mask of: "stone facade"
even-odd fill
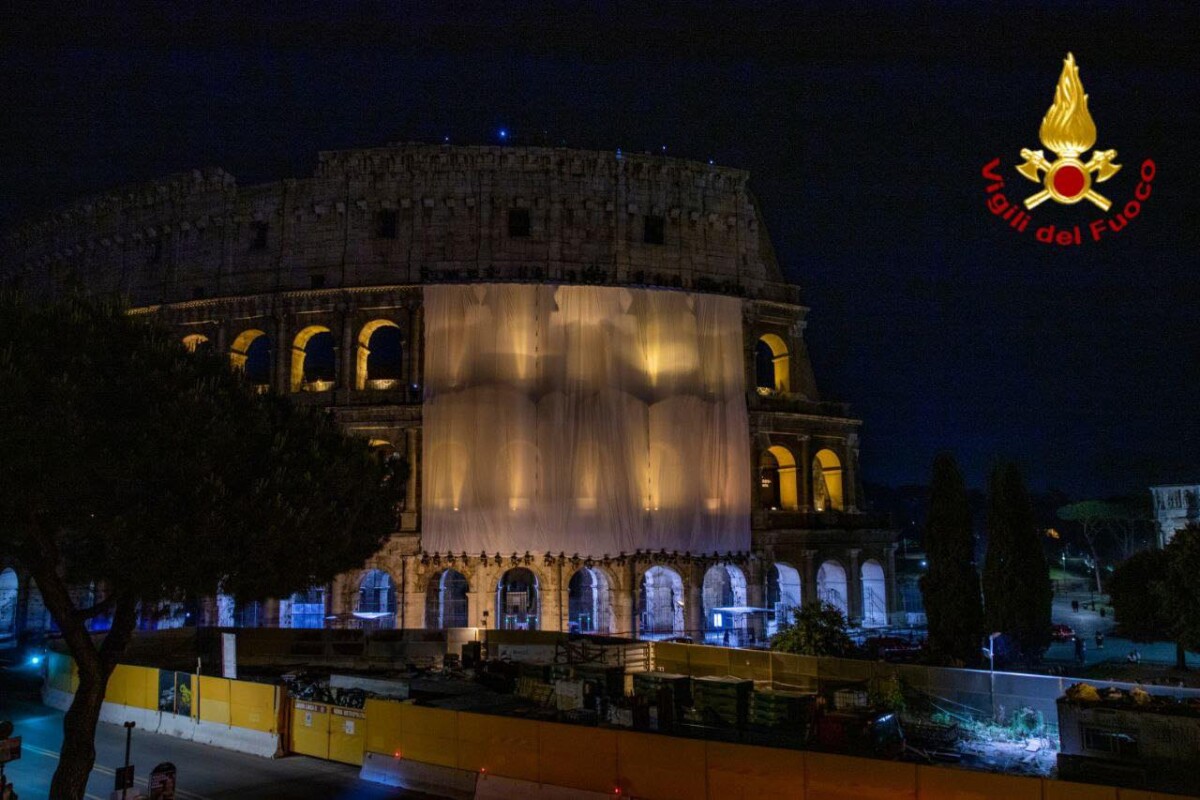
[[[453,617],[467,626],[494,625],[509,611],[499,607],[498,583],[509,569],[528,569],[537,580],[536,626],[554,630],[570,628],[570,578],[587,566],[593,591],[606,594],[598,629],[636,633],[647,626],[645,574],[656,566],[670,570],[669,607],[681,606],[687,632],[713,627],[703,587],[714,569],[735,577],[708,592],[734,606],[760,608],[781,600],[769,576],[779,563],[797,571],[803,601],[834,591],[852,620],[877,625],[897,617],[893,533],[884,521],[863,512],[858,474],[859,426],[845,405],[820,400],[804,340],[805,314],[798,288],[785,282],[744,171],[661,157],[560,149],[399,145],[321,154],[314,176],[245,188],[220,169],[199,171],[86,200],[9,231],[3,242],[4,271],[39,290],[79,279],[94,292],[124,296],[137,313],[155,317],[195,343],[229,353],[234,365],[246,365],[250,333],[270,341],[269,368],[258,381],[263,391],[293,394],[298,401],[327,409],[351,432],[408,458],[413,474],[393,541],[359,571],[342,575],[326,593],[327,612],[349,619],[362,602],[361,578],[371,569],[386,571],[395,597],[395,626],[422,627],[438,594],[429,585],[451,568],[465,577],[465,611]],[[426,552],[421,548],[422,286],[438,283],[487,281],[620,285],[726,294],[742,298],[753,486],[752,553],[718,555],[639,552],[586,565],[568,554],[527,553],[521,542],[494,556]],[[372,329],[379,324],[400,330],[399,374],[375,381],[365,373]],[[312,330],[332,335],[335,369],[331,380],[305,380],[305,340]],[[738,629],[762,634],[762,616],[749,615]],[[279,603],[266,603],[261,620],[278,621]],[[841,568],[843,582],[820,582]],[[221,621],[211,604],[208,621]]]
[[[1200,524],[1200,484],[1173,484],[1153,487],[1149,488],[1152,495],[1158,537],[1157,546],[1161,548],[1170,542],[1176,532],[1190,524]]]

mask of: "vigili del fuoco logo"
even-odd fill
[[[1121,169],[1115,149],[1094,149],[1086,162],[1082,157],[1097,141],[1097,130],[1088,108],[1088,96],[1084,91],[1073,55],[1069,53],[1058,81],[1053,103],[1041,123],[1039,137],[1045,150],[1022,149],[1019,153],[1025,162],[1014,167],[1017,173],[1042,187],[1018,203],[1011,201],[1001,190],[1006,186],[1004,177],[996,171],[1002,160],[996,157],[982,168],[982,176],[992,182],[986,188],[989,210],[1002,219],[1017,233],[1026,234],[1032,220],[1031,211],[1049,200],[1062,205],[1073,205],[1085,200],[1103,212],[1110,212],[1114,203],[1094,187],[1113,178]],[[1064,246],[1080,245],[1085,241],[1099,242],[1104,236],[1120,232],[1141,213],[1143,202],[1150,197],[1156,169],[1154,161],[1147,159],[1142,162],[1133,196],[1114,213],[1088,222],[1084,234],[1079,224],[1050,223],[1034,229],[1034,238],[1039,242]],[[1056,157],[1048,159],[1044,151],[1049,150]]]

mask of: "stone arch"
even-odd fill
[[[888,625],[887,585],[885,573],[881,564],[876,559],[867,559],[860,567],[862,590],[862,627],[882,627]]]
[[[293,339],[290,381],[291,392],[306,391],[326,391],[334,387],[336,372],[335,346],[331,329],[321,325],[311,325],[302,329]]]
[[[203,334],[196,333],[184,336],[181,341],[187,351],[193,353],[206,351],[211,344],[209,338]]]
[[[280,601],[280,627],[302,629],[317,629],[325,627],[325,619],[328,612],[327,590],[325,586],[312,586],[308,590],[293,593],[288,599]]]
[[[532,569],[524,567],[513,567],[505,572],[499,579],[496,592],[497,628],[511,630],[535,630],[539,628],[540,603],[538,578]]]
[[[392,628],[396,627],[396,595],[395,584],[389,572],[379,569],[371,569],[364,572],[359,579],[354,613],[363,628],[380,629]]]
[[[468,578],[456,569],[447,568],[430,577],[426,587],[425,620],[425,629],[438,629],[467,627],[469,623],[468,612],[468,595],[470,588]]]
[[[818,569],[817,578],[817,595],[820,600],[835,606],[848,618],[849,617],[848,588],[847,574],[845,568],[836,560],[830,559],[823,562]]]
[[[357,341],[355,383],[355,389],[389,389],[403,382],[403,331],[397,323],[388,319],[377,319],[366,323],[360,331]]]
[[[760,394],[786,393],[790,391],[790,359],[787,346],[783,338],[773,333],[767,333],[760,336],[756,343],[755,354],[756,386]]]
[[[724,633],[744,630],[746,626],[746,612],[732,612],[726,609],[747,607],[747,584],[744,572],[737,566],[730,564],[716,564],[709,568],[705,573],[702,585],[702,596],[706,639],[714,639],[724,644]]]
[[[800,573],[796,568],[786,563],[777,562],[767,571],[766,592],[766,603],[770,616],[768,620],[768,634],[774,633],[778,627],[791,621],[795,610],[803,605],[802,583]]]
[[[238,335],[231,346],[229,353],[231,365],[234,369],[242,371],[249,382],[256,386],[268,386],[271,382],[272,361],[271,352],[271,339],[264,331],[257,329],[248,329]]]
[[[7,568],[0,572],[0,636],[9,636],[16,634],[19,591],[19,579],[14,569]]]
[[[584,566],[575,571],[568,583],[568,628],[569,632],[592,633],[609,633],[613,631],[612,592],[611,581],[606,571],[599,567],[590,567]]]
[[[676,570],[659,565],[648,568],[643,575],[639,589],[639,626],[643,638],[660,638],[683,635],[685,631],[684,610],[685,591],[682,577]]]
[[[780,445],[774,445],[763,450],[760,459],[760,482],[762,506],[767,509],[778,509],[795,510],[799,509],[798,484],[798,472],[795,459],[790,450]]]
[[[833,450],[825,448],[818,451],[814,457],[812,464],[813,498],[814,507],[818,511],[835,510],[840,511],[844,509],[843,467],[841,460]]]

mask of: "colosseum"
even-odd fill
[[[895,577],[895,531],[860,506],[859,426],[844,404],[820,399],[805,344],[806,310],[798,288],[785,281],[745,171],[667,157],[563,149],[403,145],[320,154],[314,175],[244,188],[220,169],[201,170],[88,199],[8,232],[3,261],[29,284],[53,285],[76,279],[95,292],[126,297],[134,311],[172,325],[188,348],[216,348],[262,392],[282,393],[335,415],[346,430],[410,465],[412,477],[389,544],[358,570],[291,598],[241,603],[217,594],[201,615],[208,624],[243,625],[542,629],[759,643],[798,604],[821,597],[839,606],[856,626],[875,627],[901,622]],[[38,593],[11,570],[0,574],[0,629],[46,624]]]

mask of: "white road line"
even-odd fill
[[[60,756],[59,752],[53,751],[27,744],[23,744],[21,749],[40,755],[58,760]],[[176,795],[184,800],[209,800],[205,796],[176,788]],[[94,763],[93,771],[106,775],[115,775],[115,769]],[[148,785],[148,778],[139,776],[135,778],[135,783]],[[92,795],[84,795],[89,800],[108,800],[105,798],[96,798]]]

